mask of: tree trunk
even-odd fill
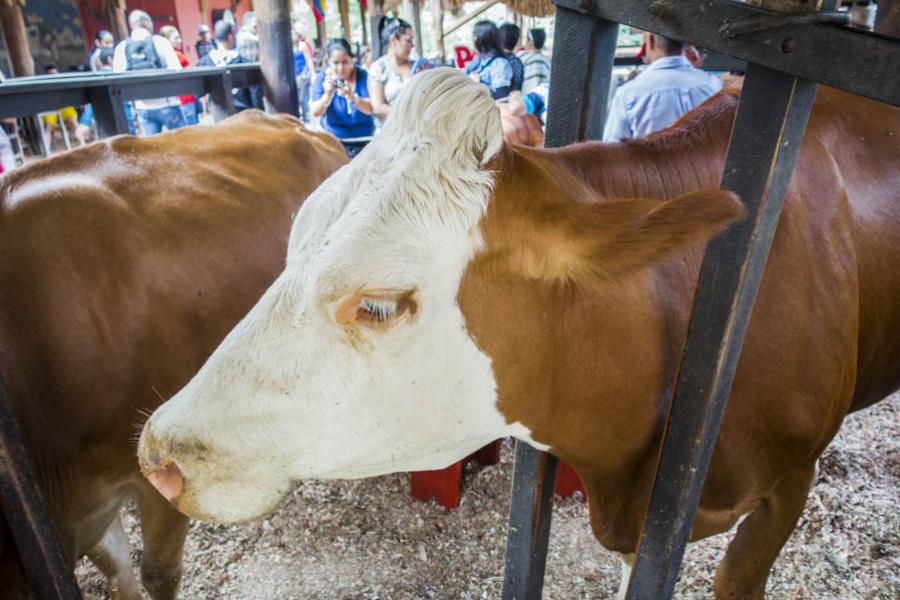
[[[199,0],[199,8],[201,24],[205,25],[210,26],[210,16],[208,4],[208,0]]]
[[[31,76],[35,74],[34,62],[31,53],[26,29],[20,3],[16,0],[0,0],[0,19],[12,65],[13,76],[18,77]]]

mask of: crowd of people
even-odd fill
[[[351,157],[357,154],[386,120],[402,89],[418,71],[442,65],[416,55],[413,27],[401,18],[382,17],[377,32],[384,54],[372,62],[369,51],[360,47],[356,53],[346,39],[331,39],[318,61],[313,45],[298,25],[293,28],[294,66],[302,121],[339,137]],[[638,77],[619,88],[612,99],[603,140],[613,141],[646,135],[666,126],[721,88],[721,80],[699,68],[697,49],[650,33],[644,35],[643,58],[650,65]],[[463,68],[468,77],[486,87],[501,109],[514,116],[532,114],[542,122],[548,102],[551,62],[543,50],[548,36],[543,28],[528,29],[524,36],[517,25],[483,20],[475,23],[471,42],[478,53]],[[156,35],[150,15],[136,9],[129,14],[130,36],[116,44],[111,32],[101,30],[95,37],[86,62],[90,70],[120,72],[150,69],[178,70],[190,65],[180,31],[172,26],[163,26]],[[196,44],[197,66],[219,66],[258,61],[258,26],[254,12],[244,14],[239,30],[233,21],[219,19],[212,28],[201,24]],[[130,132],[145,135],[198,123],[204,107],[201,98],[189,94],[173,97],[139,100],[126,107]],[[94,112],[89,104],[79,112],[71,106],[45,117],[45,128],[71,127],[80,142],[89,140]],[[262,85],[232,90],[236,109],[263,108]]]

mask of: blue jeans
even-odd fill
[[[197,104],[194,102],[192,102],[187,104],[183,104],[180,106],[184,119],[186,125],[194,125],[198,124]]]
[[[299,99],[301,118],[304,123],[308,123],[310,120],[310,108],[311,82],[309,78],[302,78],[298,77]]]
[[[151,135],[159,133],[164,128],[171,130],[185,126],[185,120],[180,105],[175,106],[170,106],[157,109],[137,109],[138,119],[143,135]]]

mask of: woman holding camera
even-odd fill
[[[367,89],[368,74],[363,68],[354,66],[349,43],[343,39],[334,39],[326,46],[327,69],[317,75],[313,90],[313,101],[310,106],[313,117],[319,117],[322,128],[341,140],[351,158],[357,154],[367,144],[375,129],[372,106]]]

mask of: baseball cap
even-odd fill
[[[209,26],[204,24],[201,24],[198,28],[198,33],[208,33],[211,31]]]

